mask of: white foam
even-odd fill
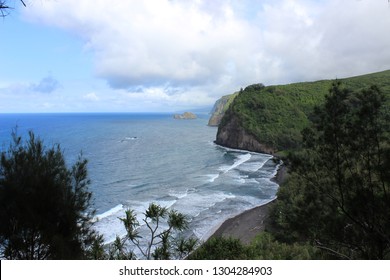
[[[213,182],[221,175],[219,174],[209,174],[206,176],[209,177],[208,183],[209,182]]]
[[[113,242],[117,235],[121,237],[125,236],[126,232],[125,228],[123,224],[119,219],[125,217],[125,210],[122,205],[119,205],[100,215],[98,215],[99,217],[95,222],[93,227],[101,234],[102,234],[104,239],[104,243],[107,244]],[[121,206],[121,208],[118,207]]]
[[[201,212],[206,211],[216,205],[216,203],[219,203],[227,199],[235,198],[235,195],[228,193],[219,192],[210,194],[204,193],[193,193],[185,198],[181,199],[176,202],[175,209],[184,214],[193,217],[198,217]]]
[[[258,161],[247,162],[241,165],[239,169],[242,171],[253,172],[255,172],[261,169],[269,159],[269,158],[264,159],[263,157],[262,159],[256,160]]]
[[[118,212],[123,209],[123,205],[121,204],[118,205],[105,212],[101,214],[96,215],[93,220],[96,221],[97,221],[101,220]]]
[[[133,137],[126,137],[118,141],[118,142],[122,142],[133,141],[139,139],[135,136]]]
[[[246,180],[246,183],[251,184],[261,184],[255,179],[254,178]]]
[[[214,145],[218,147],[223,149],[228,152],[235,152],[244,153],[248,153],[248,152],[252,154],[257,155],[265,156],[266,157],[270,158],[274,157],[272,155],[258,152],[254,152],[246,150],[230,148],[219,145],[214,143]]]
[[[168,208],[168,209],[172,207],[177,201],[178,200],[159,200],[155,203],[162,207]]]
[[[187,196],[190,190],[191,189],[186,189],[185,192],[179,192],[175,190],[171,190],[169,191],[169,195],[178,198],[176,199],[181,199]]]
[[[224,173],[226,173],[233,169],[237,168],[239,166],[249,160],[250,160],[251,156],[251,154],[249,153],[245,154],[243,154],[238,156],[238,159],[232,164],[234,165],[228,166],[224,166],[220,167],[220,170]]]
[[[246,180],[244,178],[240,177],[238,178],[236,178],[235,181],[236,182],[240,184],[245,184]]]

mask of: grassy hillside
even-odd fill
[[[261,142],[271,146],[278,150],[294,149],[299,147],[301,140],[301,130],[309,124],[309,117],[312,113],[315,106],[323,103],[325,96],[328,92],[332,84],[333,80],[321,80],[323,81],[296,83],[287,85],[265,86],[253,85],[247,87],[239,93],[227,111],[221,122],[220,126],[228,125],[230,119],[234,116],[239,119],[241,126],[245,129],[247,133],[253,135]],[[390,70],[387,71],[338,80],[346,87],[356,90],[360,90],[375,84],[387,95],[390,96]]]

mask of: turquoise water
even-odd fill
[[[201,115],[195,120],[176,120],[169,114],[0,114],[0,149],[6,149],[11,139],[11,131],[17,127],[19,135],[24,136],[32,129],[49,146],[53,144],[60,143],[69,165],[75,162],[80,152],[89,160],[88,168],[91,181],[90,189],[93,194],[94,207],[97,211],[97,221],[95,227],[104,235],[106,242],[112,241],[116,235],[123,235],[125,231],[118,218],[123,216],[128,207],[141,214],[151,202],[175,209],[187,215],[191,222],[187,233],[201,239],[209,236],[212,231],[226,219],[255,206],[266,203],[275,197],[278,186],[270,180],[274,176],[277,166],[269,155],[228,149],[213,144],[217,128],[207,126],[208,115]]]

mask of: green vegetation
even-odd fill
[[[285,85],[269,86],[265,87],[260,84],[251,85],[240,91],[240,94],[236,97],[223,118],[220,127],[226,125],[233,116],[237,117],[242,127],[250,134],[254,136],[262,143],[272,147],[276,150],[292,150],[301,148],[302,138],[301,131],[310,125],[310,119],[313,113],[314,107],[323,104],[325,100],[325,96],[333,82],[329,80],[312,82],[298,83]],[[345,79],[340,80],[344,85],[352,90],[360,90],[375,84],[387,95],[390,95],[390,71],[383,72]]]
[[[150,232],[150,238],[145,249],[142,248],[141,239],[146,237],[139,235],[138,228],[140,224],[137,220],[133,211],[131,210],[126,211],[126,218],[121,219],[126,229],[127,234],[122,241],[123,243],[129,241],[134,244],[146,259],[164,259],[166,260],[177,257],[181,258],[193,250],[195,243],[192,239],[188,241],[176,239],[175,234],[187,228],[188,222],[184,215],[174,210],[167,211],[168,209],[152,203],[145,212],[143,221],[146,225]],[[166,220],[166,228],[162,230],[161,227],[162,220]]]
[[[280,187],[275,209],[272,215],[277,229],[275,233],[279,239],[288,242],[305,240],[327,253],[329,258],[356,259],[390,259],[390,134],[389,126],[390,117],[388,103],[385,96],[378,87],[372,86],[361,91],[354,91],[341,86],[339,82],[335,82],[326,98],[325,105],[316,108],[312,125],[303,131],[303,148],[289,156],[290,164],[290,176],[286,183]]]
[[[249,245],[243,245],[239,239],[219,237],[210,239],[200,246],[194,253],[190,255],[189,259],[203,260],[252,260],[256,259],[267,260],[289,260],[296,259],[300,260],[309,259],[316,259],[323,258],[319,249],[307,244],[299,244],[297,243],[289,244],[277,241],[273,236],[273,235],[267,232],[263,232],[256,237]]]
[[[195,260],[239,260],[252,259],[249,247],[242,244],[239,239],[218,237],[216,238],[212,238],[207,241],[198,248],[195,252],[190,255],[188,259]]]
[[[59,145],[47,149],[40,139],[36,139],[31,131],[28,141],[24,144],[21,138],[13,134],[13,142],[8,151],[1,152],[0,170],[0,258],[9,259],[81,259],[86,258],[89,247],[97,237],[95,233],[91,228],[91,219],[94,213],[90,208],[91,194],[88,190],[89,181],[87,175],[87,161],[81,157],[69,170]]]
[[[210,117],[208,125],[211,126],[218,126],[220,123],[225,113],[232,103],[235,98],[239,93],[240,92],[235,92],[235,93],[228,95],[223,96],[215,102],[215,104],[211,112],[211,117]]]
[[[271,226],[267,226],[270,232],[261,234],[247,247],[234,240],[209,240],[193,256],[200,258],[230,258],[236,249],[236,256],[252,259],[390,259],[390,78],[390,70],[378,73],[338,80],[265,87],[254,85],[243,89],[226,113],[221,125],[226,125],[234,116],[243,128],[262,142],[281,150],[289,171],[287,179],[279,188],[277,200],[270,214]]]
[[[120,218],[126,230],[126,235],[122,238],[117,236],[115,241],[107,247],[103,245],[103,239],[96,240],[93,245],[90,256],[93,259],[109,259],[114,260],[137,259],[137,258],[150,260],[151,259],[159,260],[182,259],[188,256],[194,249],[197,243],[196,239],[190,238],[186,239],[181,237],[179,233],[188,227],[188,223],[187,218],[182,214],[174,210],[169,210],[156,204],[152,203],[145,212],[142,221],[146,226],[149,231],[149,236],[141,236],[139,230],[140,224],[133,210],[127,210],[124,218]],[[129,245],[137,250],[137,255]]]

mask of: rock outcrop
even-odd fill
[[[186,112],[182,114],[176,114],[172,117],[175,119],[196,119],[197,117],[194,113],[188,112]]]
[[[230,148],[245,150],[256,152],[271,154],[274,154],[276,151],[273,147],[263,144],[255,137],[247,132],[242,126],[238,118],[233,115],[228,118],[225,122],[218,127],[218,130],[215,143],[222,146]]]

